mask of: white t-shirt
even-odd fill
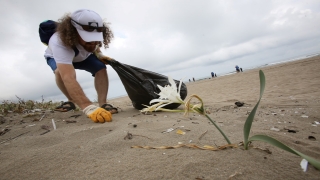
[[[90,55],[93,53],[87,51],[79,44],[76,45],[76,47],[79,51],[79,53],[75,58],[75,52],[72,48],[64,46],[60,38],[58,33],[56,31],[51,37],[49,41],[49,45],[45,52],[44,56],[47,58],[48,57],[54,58],[56,62],[56,63],[67,64],[71,64],[74,62],[80,62],[84,60]]]

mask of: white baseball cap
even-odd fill
[[[102,19],[99,14],[91,10],[85,9],[81,9],[76,11],[71,14],[71,22],[72,24],[77,30],[82,39],[87,42],[98,41],[103,41],[103,36],[102,31],[103,23]],[[99,30],[96,28],[100,27]]]

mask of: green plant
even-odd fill
[[[277,140],[271,137],[264,135],[256,135],[249,137],[250,132],[253,120],[257,109],[260,103],[262,96],[264,92],[266,80],[265,81],[265,76],[262,70],[259,71],[260,83],[260,96],[258,102],[250,113],[244,125],[243,131],[244,135],[244,147],[247,151],[249,147],[249,143],[253,141],[260,141],[265,142],[277,147],[294,154],[299,156],[308,161],[308,162],[319,170],[320,170],[320,162],[311,157],[308,156],[294,149],[289,147]]]
[[[147,107],[140,111],[146,113],[156,111],[179,112],[184,111],[185,113],[194,112],[206,116],[211,123],[215,126],[224,137],[228,144],[232,144],[228,138],[225,134],[217,125],[206,113],[203,103],[202,99],[197,95],[193,95],[185,102],[180,98],[180,94],[181,80],[180,82],[178,91],[175,83],[171,77],[167,77],[171,85],[172,86],[168,85],[164,87],[158,86],[161,91],[158,95],[161,96],[157,99],[154,99],[150,101],[151,106],[144,105]],[[248,150],[250,142],[255,141],[260,141],[268,143],[289,152],[299,156],[308,161],[308,162],[319,170],[320,170],[320,162],[315,159],[304,154],[294,149],[289,147],[277,140],[271,137],[264,135],[256,135],[249,137],[250,132],[253,120],[256,112],[261,100],[265,87],[266,79],[265,81],[265,76],[262,70],[259,71],[260,83],[260,96],[258,102],[250,113],[244,125],[243,131],[244,135],[244,149]],[[173,110],[162,108],[165,106],[172,103],[177,103],[184,104],[186,110]],[[200,102],[200,104],[191,104],[191,99],[196,97]]]
[[[181,99],[180,94],[180,90],[182,81],[180,81],[179,85],[179,89],[177,89],[176,85],[173,79],[169,76],[168,79],[171,85],[167,85],[164,87],[158,85],[159,89],[161,90],[159,94],[157,95],[161,96],[157,99],[150,100],[150,104],[154,103],[156,103],[150,106],[144,105],[147,107],[143,109],[142,108],[141,112],[146,113],[154,111],[178,112],[182,112],[184,111],[186,115],[190,112],[193,112],[206,116],[211,123],[216,127],[223,136],[227,142],[228,144],[232,144],[228,138],[222,130],[207,114],[202,100],[199,96],[195,95],[191,95],[185,102]],[[177,103],[182,104],[185,106],[185,110],[175,110],[168,109],[162,108],[165,106],[173,103]],[[191,99],[195,98],[199,100],[201,104],[191,104]]]

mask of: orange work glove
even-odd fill
[[[112,116],[110,112],[102,108],[98,107],[94,105],[90,105],[83,109],[83,111],[90,119],[96,123],[98,122],[102,123],[107,122],[111,122],[112,120]]]

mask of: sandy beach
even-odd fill
[[[309,164],[307,171],[303,172],[300,166],[302,158],[266,143],[254,141],[250,150],[245,150],[237,144],[243,141],[243,126],[246,119],[258,100],[260,91],[259,70],[263,70],[266,77],[266,88],[253,123],[250,136],[257,134],[262,134],[270,136],[295,149],[320,161],[320,124],[315,123],[320,121],[320,55],[311,58],[254,69],[226,76],[192,82],[186,84],[188,88],[188,97],[195,94],[202,98],[210,116],[219,126],[237,147],[214,151],[183,147],[171,149],[154,149],[130,148],[134,146],[144,146],[157,147],[178,145],[179,142],[185,144],[194,144],[200,146],[208,145],[216,147],[226,145],[226,141],[216,128],[203,116],[192,113],[185,117],[182,113],[156,112],[146,116],[132,107],[130,99],[126,97],[110,100],[113,105],[119,108],[119,113],[113,115],[113,122],[101,124],[94,123],[79,111],[62,113],[46,111],[46,116],[40,121],[33,121],[43,115],[23,118],[22,114],[11,113],[5,116],[1,116],[0,130],[11,129],[0,136],[0,179],[130,179],[134,180],[149,179],[195,179],[199,180],[240,179],[320,179],[320,171]],[[234,104],[238,101],[245,102],[244,106],[238,107]],[[184,131],[185,135],[177,134],[177,130]],[[52,118],[56,124],[56,131],[52,125]],[[174,131],[163,133],[172,127]],[[50,131],[43,129],[44,124]]]

